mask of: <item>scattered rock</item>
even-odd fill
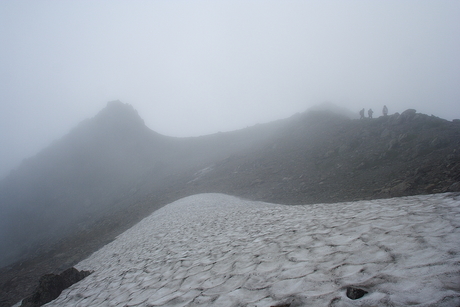
[[[430,142],[429,146],[436,149],[443,148],[441,147],[447,146],[449,141],[445,139],[438,137],[436,137]]]
[[[411,184],[409,182],[405,181],[402,182],[394,186],[390,189],[390,194],[393,196],[400,196],[406,191],[411,188]]]
[[[460,182],[457,182],[453,183],[450,187],[449,185],[448,191],[455,192],[460,192]]]
[[[90,274],[92,272],[86,271],[79,271],[73,267],[66,270],[59,275],[53,274],[47,274],[42,276],[39,281],[39,286],[35,290],[33,294],[22,301],[21,307],[36,307],[41,306],[57,298],[61,293],[65,289],[69,287],[73,284],[81,280]]]
[[[425,187],[425,191],[428,193],[431,193],[436,186],[435,184],[429,184]]]
[[[414,158],[425,155],[433,150],[432,149],[427,143],[418,143],[413,150],[412,157],[413,158]]]
[[[382,132],[380,136],[381,138],[385,138],[389,136],[390,136],[390,132],[386,127]]]
[[[407,133],[402,133],[404,134],[400,134],[398,137],[398,142],[400,142],[405,141],[408,137]]]
[[[397,139],[392,139],[388,144],[388,150],[393,150],[391,149],[397,148],[399,147],[399,143]]]
[[[414,109],[408,109],[403,112],[402,112],[398,118],[398,123],[404,123],[404,122],[412,120],[415,116],[416,114],[416,110]]]
[[[347,297],[353,300],[354,300],[358,299],[362,297],[366,294],[368,293],[368,292],[362,289],[357,288],[353,287],[348,287],[346,293]]]

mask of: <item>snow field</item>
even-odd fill
[[[344,203],[288,206],[248,201],[221,194],[201,194],[182,199],[161,208],[76,266],[80,270],[95,271],[91,275],[63,292],[60,297],[45,306],[272,306],[288,303],[292,306],[460,306],[460,196],[453,194],[442,194]],[[358,287],[370,292],[360,299],[352,300],[345,295],[347,286]]]

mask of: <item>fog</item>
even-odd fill
[[[21,162],[65,134],[80,121],[93,116],[111,100],[118,99],[135,107],[149,128],[162,134],[173,136],[195,136],[233,130],[291,116],[321,102],[331,102],[357,113],[362,108],[373,108],[375,117],[380,115],[383,105],[387,105],[390,113],[401,112],[408,108],[447,119],[460,118],[460,1],[224,1],[0,1],[0,148],[0,179]]]

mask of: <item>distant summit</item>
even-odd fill
[[[112,101],[95,116],[80,123],[66,135],[53,143],[35,156],[26,160],[8,176],[0,182],[0,247],[0,266],[18,259],[34,250],[38,241],[45,239],[49,242],[57,241],[64,235],[78,229],[78,223],[92,221],[93,223],[113,207],[125,193],[133,188],[133,182],[145,173],[156,168],[157,164],[164,160],[163,148],[165,148],[159,135],[147,128],[135,109],[131,105],[116,101]]]
[[[141,129],[146,128],[144,121],[139,115],[132,105],[124,103],[118,100],[107,102],[106,107],[99,112],[94,118],[94,121],[101,125],[108,126],[116,127],[118,129],[131,129],[136,128]]]

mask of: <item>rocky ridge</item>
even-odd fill
[[[210,167],[208,171],[189,184],[198,190],[217,191],[267,201],[290,204],[300,204],[382,198],[452,191],[460,191],[460,121],[449,122],[439,118],[416,113],[414,109],[401,113],[370,120],[350,120],[330,114],[304,114],[293,120],[275,137],[273,142],[250,154],[232,156]]]
[[[305,204],[346,201],[456,191],[460,191],[460,120],[449,121],[408,110],[402,113],[374,119],[353,120],[333,112],[313,111],[298,114],[288,119],[231,132],[196,138],[171,138],[160,135],[148,129],[132,107],[118,102],[110,105],[93,119],[84,122],[67,136],[24,165],[0,184],[18,195],[36,182],[31,177],[45,183],[29,191],[31,199],[40,199],[35,205],[44,213],[52,204],[61,210],[83,203],[85,211],[72,229],[63,236],[50,241],[41,241],[20,261],[0,269],[1,306],[9,306],[32,292],[39,277],[47,273],[56,273],[72,266],[156,209],[182,197],[204,192],[226,193],[250,199],[287,204]],[[69,184],[56,186],[56,182]],[[3,189],[0,197],[6,197]]]

